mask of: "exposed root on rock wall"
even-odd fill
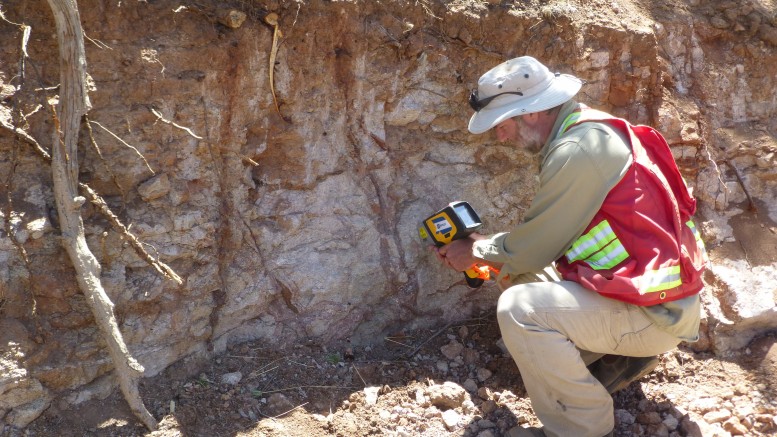
[[[113,226],[135,250],[136,253],[159,273],[166,278],[174,281],[179,285],[183,284],[182,278],[171,268],[166,264],[151,256],[142,246],[143,243],[138,240],[110,209],[105,201],[94,190],[84,183],[78,183],[79,187],[82,193],[87,194],[89,201],[110,221]]]
[[[106,169],[109,173],[114,183],[121,192],[124,198],[126,191],[121,185],[116,174],[112,170],[110,166],[107,162],[103,156],[100,148],[95,140],[93,130],[92,130],[90,121],[85,116],[87,130],[89,135],[90,142],[98,157],[103,164]]]
[[[93,124],[99,127],[112,136],[122,144],[127,147],[134,151],[141,159],[144,163],[149,171],[150,171],[152,175],[156,174],[140,151],[135,147],[129,144],[120,137],[114,133],[98,122],[87,119],[87,123]]]
[[[28,278],[32,276],[31,262],[24,246],[19,240],[13,228],[11,221],[13,214],[13,181],[18,161],[19,144],[18,137],[14,136],[10,169],[7,175],[4,185],[4,189],[6,193],[6,199],[4,211],[5,219],[4,221],[6,233],[19,253],[27,272]],[[37,303],[34,292],[31,291],[30,295],[32,300],[31,314],[34,315],[37,309]],[[12,127],[16,126],[16,120],[13,116]],[[0,302],[4,302],[4,296],[0,296]],[[2,118],[2,114],[0,114],[0,121],[5,122]],[[0,303],[0,312],[2,309],[2,303]]]
[[[137,255],[145,261],[164,277],[173,281],[180,285],[183,284],[183,280],[173,269],[163,262],[152,256],[145,249],[142,243],[122,222],[112,211],[103,198],[93,189],[87,183],[79,182],[78,187],[81,194],[85,196],[112,225],[115,230],[120,233],[125,240],[130,243]],[[25,130],[6,124],[8,123],[0,116],[0,126],[9,130],[33,147],[36,153],[50,164],[52,159],[48,151],[43,148],[37,140],[30,135]]]
[[[269,72],[269,81],[273,99],[275,106],[277,112],[281,118],[287,121],[280,112],[279,106],[274,86],[274,71],[278,48],[279,39],[283,36],[278,24],[279,16],[275,13],[269,13],[264,19],[265,22],[273,28],[273,36],[272,45],[270,53],[268,72]]]
[[[203,139],[203,137],[197,135],[189,128],[178,124],[170,120],[164,118],[160,112],[153,108],[149,108],[152,113],[157,117],[158,121],[165,123],[182,130],[186,132],[191,136],[199,140]]]
[[[5,219],[4,221],[6,233],[16,248],[24,264],[28,277],[31,277],[31,264],[26,250],[24,246],[18,239],[12,225],[11,220],[13,213],[13,182],[16,168],[18,164],[19,141],[18,136],[14,136],[10,169],[7,175],[4,187],[7,196],[4,211]],[[25,77],[25,60],[30,57],[27,52],[27,46],[31,32],[31,27],[27,25],[12,22],[5,17],[0,9],[0,19],[12,25],[19,27],[23,34],[21,46],[21,55],[19,61],[20,74],[19,76],[22,83],[24,83]],[[13,107],[10,111],[0,105],[0,126],[10,129],[12,132],[16,132],[18,128],[17,114],[23,116],[16,106],[16,99],[14,99]],[[37,307],[37,303],[34,292],[30,292],[32,303],[31,314],[35,315]],[[5,296],[0,295],[0,312],[5,304]]]
[[[742,178],[738,169],[727,159],[721,161],[726,164],[733,171],[735,176],[738,183],[742,189],[748,201],[748,210],[752,212],[757,212],[757,208]]]
[[[86,297],[95,320],[107,344],[121,390],[133,413],[150,429],[156,429],[157,421],[145,407],[138,390],[138,381],[145,370],[129,353],[115,317],[113,304],[103,288],[100,278],[101,267],[86,243],[80,208],[86,198],[77,195],[77,180],[78,170],[77,149],[78,131],[81,118],[90,108],[85,80],[86,76],[84,47],[79,13],[75,2],[64,0],[49,0],[49,5],[54,16],[60,50],[60,99],[58,105],[61,121],[55,110],[52,152],[52,170],[55,198],[59,215],[63,245],[76,271],[76,278],[81,290]]]

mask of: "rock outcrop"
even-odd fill
[[[169,1],[112,3],[80,0],[93,107],[81,133],[80,178],[94,188],[153,255],[168,264],[185,280],[182,286],[162,278],[141,259],[91,204],[82,210],[91,249],[102,263],[104,287],[112,297],[127,345],[151,376],[175,362],[207,357],[233,343],[259,339],[278,346],[292,340],[376,342],[395,330],[440,324],[493,308],[498,291],[488,286],[473,293],[459,276],[441,268],[418,239],[417,222],[452,200],[469,200],[493,233],[520,221],[534,194],[536,160],[531,155],[466,132],[468,94],[482,72],[504,59],[528,53],[588,81],[579,99],[593,106],[660,129],[667,137],[684,174],[700,202],[699,220],[713,264],[706,278],[704,338],[696,347],[723,352],[744,346],[756,333],[777,328],[777,156],[777,19],[763,2],[635,1],[604,2],[418,1],[368,2],[347,1],[241,2],[201,1],[196,6]],[[17,126],[48,148],[54,123],[47,101],[57,94],[58,69],[52,19],[43,0],[3,5],[0,38],[0,174],[5,175],[0,235],[0,324],[14,324],[14,337],[2,334],[1,413],[9,423],[24,424],[26,411],[39,411],[54,396],[75,402],[99,393],[112,366],[60,243],[49,168],[12,127]],[[276,30],[263,20],[270,11],[279,15],[277,57],[270,64]],[[12,406],[4,395],[12,389],[18,393]]]

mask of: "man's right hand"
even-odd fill
[[[435,248],[437,258],[446,266],[456,271],[462,272],[467,270],[479,261],[483,261],[476,258],[472,255],[472,246],[475,240],[470,236],[463,239],[453,241],[445,246],[439,248]]]

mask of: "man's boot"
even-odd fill
[[[520,426],[516,426],[508,431],[505,435],[507,437],[547,437],[542,428],[538,428],[534,427],[524,428]],[[603,436],[604,437],[614,437],[614,430]]]
[[[613,355],[606,355],[601,358],[590,365],[588,367],[594,377],[607,389],[608,393],[612,394],[626,387],[632,382],[646,375],[656,368],[659,362],[658,357],[632,357]]]

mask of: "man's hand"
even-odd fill
[[[448,267],[456,271],[465,271],[474,265],[479,262],[484,261],[472,255],[473,242],[485,238],[475,232],[466,238],[454,241],[440,248],[434,248],[437,258]]]

